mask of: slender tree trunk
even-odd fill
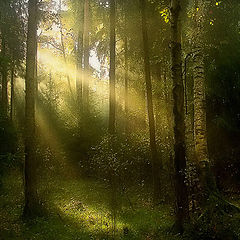
[[[185,184],[185,176],[184,174],[186,166],[185,149],[185,135],[184,112],[184,91],[182,75],[182,61],[181,38],[181,22],[179,17],[181,9],[180,0],[171,0],[171,47],[172,69],[173,91],[173,103],[174,125],[174,135],[175,139],[174,148],[175,154],[174,158],[175,174],[175,183],[176,205],[176,227],[179,232],[183,232],[183,224],[188,216],[188,201],[187,188]]]
[[[125,102],[125,133],[127,134],[129,129],[128,126],[129,122],[128,124],[129,104],[129,92],[128,94],[129,88],[129,72],[128,55],[128,41],[127,24],[127,9],[128,5],[126,0],[124,3],[124,22],[125,28],[124,45],[124,52],[125,70],[124,82],[125,88],[124,96]]]
[[[110,63],[109,82],[109,123],[108,130],[110,135],[113,135],[115,132],[115,120],[116,102],[115,81],[115,64],[116,46],[116,42],[115,29],[116,25],[115,0],[111,0],[110,3]]]
[[[8,82],[7,80],[8,78],[6,69],[5,68],[2,72],[2,97],[3,109],[3,113],[6,118],[8,114]]]
[[[2,100],[2,105],[4,117],[7,117],[8,115],[8,76],[7,65],[4,61],[2,68]],[[6,54],[6,43],[3,35],[2,40],[2,55],[5,56]]]
[[[89,46],[89,0],[85,0],[84,5],[84,31],[83,35],[84,53],[84,70],[83,89],[83,100],[85,109],[88,109],[89,99],[89,76],[90,78],[89,69],[89,54],[90,56],[89,49],[90,51]]]
[[[12,66],[11,71],[11,90],[10,105],[11,103],[10,108],[10,117],[11,121],[13,121],[14,113],[14,108],[15,92],[15,83],[14,79],[15,81],[14,77],[15,79],[14,73],[15,75],[14,70],[14,66]]]
[[[77,100],[79,107],[82,103],[82,92],[83,84],[82,80],[83,74],[83,70],[82,66],[83,62],[82,63],[83,57],[83,23],[84,19],[82,15],[83,15],[83,12],[81,9],[83,8],[82,4],[80,4],[80,10],[82,12],[82,14],[80,14],[81,17],[80,24],[78,32],[77,49],[77,54],[76,67],[77,69],[76,84]]]
[[[60,32],[60,38],[62,50],[64,61],[65,65],[67,65],[67,63],[66,50],[64,41],[63,26],[61,17],[62,5],[62,0],[59,0],[59,16]],[[73,96],[72,88],[71,86],[70,77],[68,73],[66,74],[69,88],[71,95]]]
[[[38,50],[38,37],[36,40],[35,53],[36,51],[35,64],[35,84],[36,98],[36,102],[38,99],[38,58],[37,60],[38,54],[37,56]]]
[[[187,168],[190,169],[194,169],[194,171],[196,166],[195,166],[194,162],[196,158],[195,155],[194,131],[194,120],[193,113],[194,115],[193,93],[193,77],[191,74],[188,78],[188,62],[188,58],[192,55],[187,55],[185,58],[185,69],[184,73],[185,91],[185,127],[186,125],[185,132],[186,156],[187,162]],[[188,210],[195,214],[196,208],[196,201],[198,197],[197,198],[196,189],[198,183],[196,180],[196,175],[191,173],[188,177],[188,185],[189,205],[190,209]],[[195,171],[192,172],[195,173]]]
[[[147,102],[148,120],[149,125],[150,141],[150,145],[152,157],[153,182],[153,195],[155,204],[158,200],[159,200],[161,191],[160,186],[160,172],[162,167],[162,163],[158,157],[156,141],[155,124],[154,112],[152,94],[152,86],[150,68],[149,54],[148,43],[148,37],[147,28],[146,13],[145,11],[146,7],[145,0],[140,0],[140,4],[142,17],[142,32],[143,40],[144,62],[145,77],[146,87]]]
[[[29,0],[28,12],[29,12],[28,22],[27,45],[26,71],[26,86],[25,109],[25,183],[24,188],[25,197],[25,201],[24,216],[33,216],[38,213],[39,201],[37,192],[36,188],[37,182],[37,175],[36,170],[37,166],[36,157],[36,147],[35,124],[35,97],[36,93],[35,78],[36,50],[37,24],[37,0]]]
[[[8,88],[7,73],[6,69],[3,69],[2,74],[2,99],[3,113],[6,118],[8,114]]]
[[[110,0],[110,60],[109,83],[109,123],[108,127],[109,139],[108,138],[109,144],[109,148],[111,149],[115,149],[115,140],[114,136],[116,131],[115,130],[115,125],[116,103],[115,80],[115,69],[116,47],[116,37],[115,33],[116,27],[116,9],[115,0]],[[114,168],[112,168],[109,173],[110,182],[111,200],[112,215],[113,233],[113,238],[115,238],[116,215],[117,199],[117,177],[116,172]]]

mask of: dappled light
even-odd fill
[[[204,240],[240,240],[240,206],[240,147],[240,36],[239,32],[240,12],[240,1],[170,0],[163,1],[147,0],[0,0],[0,224],[0,240]]]

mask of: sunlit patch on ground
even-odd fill
[[[22,239],[26,240],[30,239],[43,240],[52,240],[59,239],[64,240],[77,239],[75,240],[86,239],[112,239],[113,235],[117,239],[165,239],[166,235],[170,239],[181,239],[177,236],[168,235],[168,232],[173,223],[173,216],[171,216],[172,209],[166,205],[160,207],[157,212],[149,207],[143,207],[144,203],[144,192],[139,196],[138,203],[135,210],[131,209],[127,202],[122,201],[122,206],[117,210],[115,230],[113,225],[111,208],[109,206],[109,192],[108,187],[101,183],[97,183],[92,180],[69,180],[59,179],[47,184],[43,182],[40,183],[42,189],[46,186],[50,187],[49,191],[42,196],[49,213],[47,217],[38,218],[31,222],[24,223],[20,218],[23,204],[22,181],[19,171],[16,170],[4,175],[3,182],[3,186],[4,190],[0,197],[1,199],[1,208],[0,215],[2,220],[0,224],[0,233],[1,239],[8,240]]]

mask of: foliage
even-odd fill
[[[2,115],[0,115],[0,127],[1,125],[0,132],[0,155],[12,154],[16,153],[16,152],[18,145],[17,132],[12,122],[10,121]]]
[[[239,212],[234,211],[228,208],[228,204],[212,194],[208,200],[207,207],[204,211],[200,216],[196,216],[193,220],[193,224],[188,226],[186,233],[187,239],[192,239],[196,240],[205,239],[216,239],[220,240],[227,239],[237,240],[240,238],[240,234],[238,225],[240,220],[240,216]]]
[[[49,212],[48,216],[43,217],[23,222],[19,217],[21,213],[23,201],[22,184],[21,176],[18,170],[11,170],[5,173],[3,179],[3,190],[6,194],[0,196],[1,202],[0,215],[2,220],[0,226],[1,237],[7,240],[15,240],[20,238],[41,240],[45,239],[52,240],[57,238],[66,240],[75,239],[103,239],[112,239],[113,233],[111,215],[111,211],[109,207],[109,192],[106,184],[90,180],[79,180],[59,178],[55,175],[54,178],[45,178],[40,184],[40,191],[44,194],[45,206]],[[117,196],[122,199],[122,210],[118,212],[117,221],[117,228],[115,234],[115,239],[136,240],[149,238],[154,239],[159,239],[180,240],[181,236],[173,236],[170,232],[171,226],[174,220],[171,208],[167,205],[160,207],[157,212],[149,206],[147,200],[148,196],[147,189],[143,187],[138,188],[134,187],[130,193],[132,192],[129,197],[133,202],[134,206],[139,210],[133,211],[130,207],[125,194]],[[45,190],[48,185],[48,191]],[[6,207],[2,208],[3,204]]]
[[[12,121],[0,115],[0,154],[1,180],[3,192],[0,196],[0,239],[112,239],[115,233],[115,239],[234,239],[240,239],[238,227],[240,219],[239,213],[230,213],[223,202],[213,196],[203,208],[194,209],[195,202],[201,199],[199,173],[191,158],[188,159],[185,182],[188,187],[188,194],[190,201],[190,223],[186,225],[186,233],[182,236],[171,234],[175,214],[172,207],[175,201],[173,186],[175,175],[173,164],[174,148],[173,129],[174,125],[170,50],[172,46],[170,32],[171,27],[169,1],[165,0],[146,0],[147,29],[149,40],[148,47],[152,82],[158,156],[163,162],[162,190],[161,203],[158,207],[152,209],[152,174],[150,144],[146,105],[141,28],[141,16],[139,10],[139,0],[126,0],[116,1],[117,18],[116,30],[116,133],[113,137],[106,134],[109,104],[108,94],[109,36],[109,0],[90,0],[90,56],[91,73],[89,79],[89,102],[87,106],[77,99],[76,86],[77,49],[83,22],[83,0],[39,0],[38,51],[38,62],[35,70],[38,84],[38,96],[36,100],[37,168],[38,183],[36,187],[49,214],[44,217],[24,222],[20,218],[23,206],[22,164],[24,160],[23,151],[25,116],[24,112],[25,90],[24,84],[27,18],[27,0],[5,0],[0,2],[0,72],[9,74],[12,67],[15,67],[15,92],[13,99],[15,113]],[[240,33],[240,5],[238,1],[202,1],[197,5],[195,0],[182,1],[182,47],[185,66],[183,73],[186,78],[186,101],[191,124],[193,124],[194,109],[193,47],[198,41],[202,43],[206,84],[206,103],[209,153],[219,190],[228,197],[239,194],[240,170],[240,152],[239,148],[240,134]],[[201,12],[200,18],[202,22],[201,37],[194,38],[195,31],[194,22],[196,12]],[[111,204],[113,192],[117,200],[116,228],[114,231],[113,212]],[[126,112],[126,80],[128,81],[129,108]],[[78,73],[83,85],[86,79],[86,75]],[[188,147],[194,152],[194,144],[190,143]],[[117,187],[112,192],[111,186]]]
[[[150,158],[151,160],[149,149],[149,140],[145,138],[143,133],[143,135],[134,135],[126,137],[126,135],[120,135],[113,137],[106,135],[99,144],[92,148],[92,168],[96,170],[99,176],[104,179],[107,178],[106,180],[110,181],[109,177],[111,173],[119,177],[119,180],[125,184],[136,180],[144,182],[146,174],[151,169]],[[131,174],[128,173],[131,172]]]

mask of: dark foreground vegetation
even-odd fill
[[[100,239],[159,240],[240,240],[240,27],[240,2],[231,0],[161,0],[0,0],[0,64],[1,86],[0,123],[0,240],[68,240]]]

